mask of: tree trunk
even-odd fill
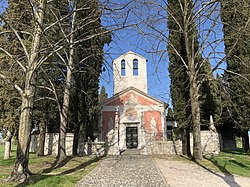
[[[85,141],[84,143],[85,139],[84,125],[82,122],[80,127],[79,134],[79,141],[78,145],[79,147],[79,151],[78,155],[81,157],[85,156]]]
[[[59,162],[63,161],[66,157],[66,133],[67,119],[64,118],[66,118],[65,114],[66,113],[65,108],[64,110],[65,112],[64,111],[61,115],[60,113],[60,130],[59,134],[58,151],[58,160]],[[66,107],[62,107],[64,108]]]
[[[25,86],[26,84],[25,92],[22,98],[22,103],[20,120],[18,138],[17,153],[15,165],[14,170],[13,169],[11,180],[19,181],[23,181],[30,176],[31,173],[28,168],[29,155],[30,139],[31,128],[32,124],[33,110],[34,101],[35,89],[35,82],[34,77],[35,75],[31,72],[33,71],[29,71],[26,77],[26,81]]]
[[[8,130],[7,135],[4,140],[5,140],[5,144],[4,155],[4,159],[9,159],[10,158],[11,148],[11,141],[12,137],[10,131],[9,132]]]
[[[80,126],[79,119],[79,114],[78,116],[79,110],[79,94],[80,94],[78,90],[79,88],[80,90],[80,84],[79,77],[76,77],[75,81],[76,87],[73,98],[74,102],[73,116],[73,120],[72,118],[74,125],[74,131],[73,148],[72,153],[74,156],[78,155],[78,150],[79,134],[80,127],[79,124]]]
[[[74,133],[73,146],[73,150],[72,154],[75,156],[78,155],[78,149],[79,135],[79,131],[80,127],[79,129],[79,123],[76,123],[74,127]]]
[[[244,133],[244,134],[242,138],[244,142],[242,145],[243,145],[243,149],[247,152],[249,152],[250,150],[249,143],[249,139],[248,132]]]
[[[39,139],[39,145],[37,153],[38,156],[44,156],[44,150],[45,142],[46,128],[46,124],[44,119],[43,119],[40,124],[40,128]]]
[[[32,124],[33,110],[35,93],[35,89],[36,81],[35,83],[36,75],[36,70],[38,63],[38,57],[40,49],[42,34],[42,28],[44,24],[44,14],[47,0],[42,0],[37,4],[38,8],[34,9],[34,14],[36,21],[32,43],[30,55],[28,61],[26,73],[25,78],[25,83],[24,90],[22,96],[22,102],[20,120],[18,136],[17,154],[14,168],[10,178],[10,180],[21,181],[19,182],[25,181],[29,177],[31,173],[28,168],[29,157],[30,137],[31,130]]]
[[[186,144],[187,148],[187,156],[190,157],[191,157],[190,143],[190,127],[188,127],[186,128],[186,132],[187,146]]]
[[[73,44],[74,42],[74,32],[75,28],[76,11],[74,11],[74,13],[72,15],[71,30],[70,41],[70,45],[69,58],[67,68],[67,72],[65,85],[63,102],[62,111],[60,115],[60,131],[59,135],[58,154],[58,161],[60,162],[66,158],[66,132],[69,114],[70,91],[71,90],[72,80],[72,74],[74,59],[74,54],[75,52]]]
[[[84,126],[86,125],[87,121],[87,115],[86,117],[87,113],[86,108],[87,107],[85,103],[83,103],[82,106],[82,114],[81,118],[82,117],[80,125],[79,133],[79,137],[78,148],[79,152],[78,155],[82,157],[85,156],[85,139],[86,139],[85,135],[85,133],[86,135]],[[82,100],[80,101],[84,102],[85,101],[84,97],[80,99]]]
[[[183,154],[189,157],[191,157],[190,142],[190,129],[191,128],[187,127],[183,129],[183,133],[182,144],[182,148]]]
[[[186,67],[188,76],[189,78],[189,91],[191,103],[192,124],[193,126],[193,156],[195,160],[202,160],[201,138],[200,129],[200,121],[199,90],[197,76],[198,71],[199,71],[196,67],[198,62],[197,61],[197,57],[194,55],[196,54],[195,47],[196,33],[195,35],[196,30],[195,25],[193,21],[192,14],[192,7],[190,10],[190,6],[192,2],[193,1],[184,1],[183,6],[183,33],[185,42],[185,46],[187,61],[187,63],[184,63]]]
[[[192,118],[193,128],[193,156],[195,160],[202,160],[202,156],[201,139],[200,120],[200,113],[199,98],[198,87],[194,77],[193,74],[190,74],[189,79],[190,77],[190,89],[191,107]]]
[[[187,155],[187,140],[186,133],[186,129],[184,129],[186,128],[182,129],[182,151],[183,155]]]

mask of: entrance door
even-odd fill
[[[138,146],[138,132],[137,127],[126,127],[126,145],[128,149],[137,148]]]

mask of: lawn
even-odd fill
[[[202,161],[196,161],[195,163],[204,168],[205,169],[214,171],[222,173],[233,174],[246,177],[250,177],[250,153],[246,153],[241,149],[236,150],[238,151],[225,151],[221,152],[217,155],[206,155]],[[163,159],[173,160],[175,161],[194,162],[189,157],[178,155],[155,155],[155,157]]]
[[[221,172],[230,174],[234,174],[247,177],[250,177],[250,154],[243,151],[244,150],[238,149],[240,150],[230,151],[226,151],[222,152],[217,155],[207,156],[205,156],[205,159],[201,162],[200,163],[203,167],[214,170],[218,172]]]
[[[68,187],[73,186],[81,179],[92,170],[93,170],[97,163],[100,159],[93,157],[88,156],[84,157],[68,157],[62,165],[63,166],[57,168],[53,167],[53,163],[57,160],[54,156],[47,156],[39,157],[35,154],[30,154],[29,168],[34,175],[31,176],[29,183],[24,184],[20,184],[17,186],[33,186],[37,187],[56,186],[63,186]],[[13,145],[12,156],[10,159],[6,160],[3,159],[4,146],[0,144],[0,180],[1,180],[9,176],[13,168],[15,159],[16,147]],[[6,183],[0,182],[0,186],[5,186],[3,187],[12,186],[16,186],[18,183]]]

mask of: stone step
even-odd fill
[[[120,154],[122,155],[140,155],[140,150],[138,149],[126,149],[125,151]]]

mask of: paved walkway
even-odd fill
[[[145,156],[133,154],[125,154],[120,156],[114,157],[108,157],[103,160],[98,166],[76,185],[78,187],[168,187],[165,182],[163,177],[162,177],[161,173],[157,168],[152,158],[148,156]]]
[[[166,159],[155,158],[155,161],[156,165],[162,173],[166,180],[168,185],[171,187],[250,187],[250,178],[238,176],[227,173],[228,174],[222,173],[218,173],[208,169],[203,168],[199,166],[193,162],[183,161],[177,161]]]
[[[113,157],[108,157],[101,161],[95,169],[91,172],[76,185],[78,187],[212,187],[250,187],[250,178],[241,177],[229,174],[217,173],[211,170],[205,169],[192,162],[184,161],[175,161],[168,157],[164,159],[155,157],[154,159],[150,156],[139,155],[139,152],[133,151],[126,151],[121,156]]]

